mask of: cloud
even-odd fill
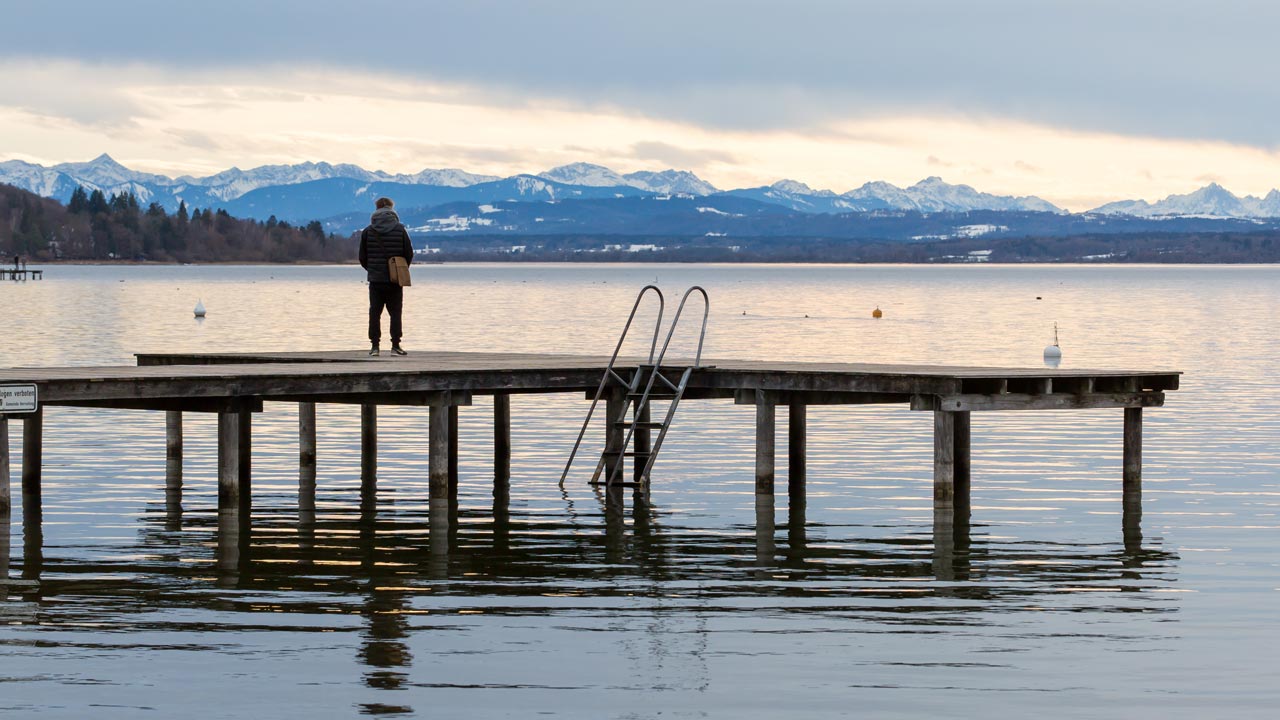
[[[631,145],[631,154],[636,158],[642,160],[652,160],[677,169],[698,169],[712,163],[736,164],[737,160],[733,154],[723,150],[700,148],[687,148],[660,141],[642,141]]]
[[[145,104],[124,89],[108,69],[69,62],[39,63],[29,61],[0,62],[0,107],[9,107],[56,122],[70,123],[91,128],[128,128],[152,114]],[[140,67],[129,67],[124,72],[136,78],[140,76],[154,77],[155,73]]]
[[[434,85],[470,88],[457,102],[537,104],[589,112],[614,112],[728,130],[821,130],[842,120],[907,115],[958,115],[1015,120],[1066,128],[1134,135],[1231,141],[1262,147],[1280,146],[1280,97],[1270,86],[1274,26],[1280,25],[1280,4],[1233,0],[1172,8],[1164,1],[1026,0],[913,0],[891,3],[803,0],[783,4],[767,0],[653,0],[643,3],[586,3],[570,0],[519,3],[501,0],[443,0],[433,3],[225,0],[215,4],[136,0],[124,6],[92,0],[62,0],[56,3],[13,3],[5,10],[7,27],[54,28],[58,31],[12,33],[0,49],[0,58],[75,60],[102,65],[143,64],[190,73],[236,69],[253,73],[266,66],[373,78],[372,86],[351,91],[382,93],[401,80],[409,93]],[[119,106],[116,117],[134,109]]]

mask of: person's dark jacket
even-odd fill
[[[359,249],[359,260],[361,265],[367,272],[368,282],[391,283],[388,263],[390,258],[396,256],[404,257],[407,263],[412,264],[414,254],[409,234],[392,208],[381,208],[372,213],[370,225],[362,231]]]

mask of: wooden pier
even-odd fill
[[[0,280],[6,279],[17,281],[24,281],[28,279],[38,280],[43,279],[43,270],[36,270],[0,268]]]
[[[376,494],[378,406],[426,406],[429,421],[427,457],[430,503],[457,497],[457,411],[478,396],[494,396],[494,489],[505,494],[510,475],[510,395],[575,393],[589,399],[601,382],[609,357],[544,354],[416,352],[407,357],[368,358],[363,352],[235,354],[142,354],[136,366],[0,369],[0,389],[34,387],[39,400],[34,410],[0,416],[0,522],[7,525],[10,512],[10,420],[22,423],[22,491],[27,546],[39,550],[43,407],[62,406],[149,410],[167,412],[167,493],[181,495],[184,412],[217,413],[220,526],[227,535],[246,525],[251,512],[252,420],[268,401],[299,404],[299,511],[314,513],[316,470],[316,403],[352,404],[361,406],[361,484],[364,497]],[[1135,521],[1129,508],[1140,508],[1143,409],[1162,406],[1167,391],[1178,389],[1180,373],[1171,371],[1113,371],[706,360],[691,376],[685,400],[720,398],[755,407],[755,491],[770,509],[775,488],[776,407],[785,406],[788,423],[788,489],[793,505],[803,508],[806,471],[806,420],[810,405],[895,404],[934,416],[933,488],[935,542],[950,543],[952,526],[968,527],[971,466],[970,417],[973,412],[1033,410],[1122,410],[1123,458],[1120,482],[1128,524]],[[602,445],[616,447],[618,428],[608,425]],[[610,395],[608,403],[620,409],[629,399]],[[617,368],[636,367],[641,360],[619,361]]]

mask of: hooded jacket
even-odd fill
[[[409,235],[393,209],[388,207],[375,210],[370,219],[370,225],[362,231],[359,249],[359,258],[361,266],[367,271],[368,282],[391,283],[388,262],[390,257],[403,256],[410,265],[414,254]]]

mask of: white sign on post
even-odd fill
[[[0,385],[0,414],[15,413],[31,413],[36,411],[38,407],[37,385],[33,384],[25,384],[23,385]]]

